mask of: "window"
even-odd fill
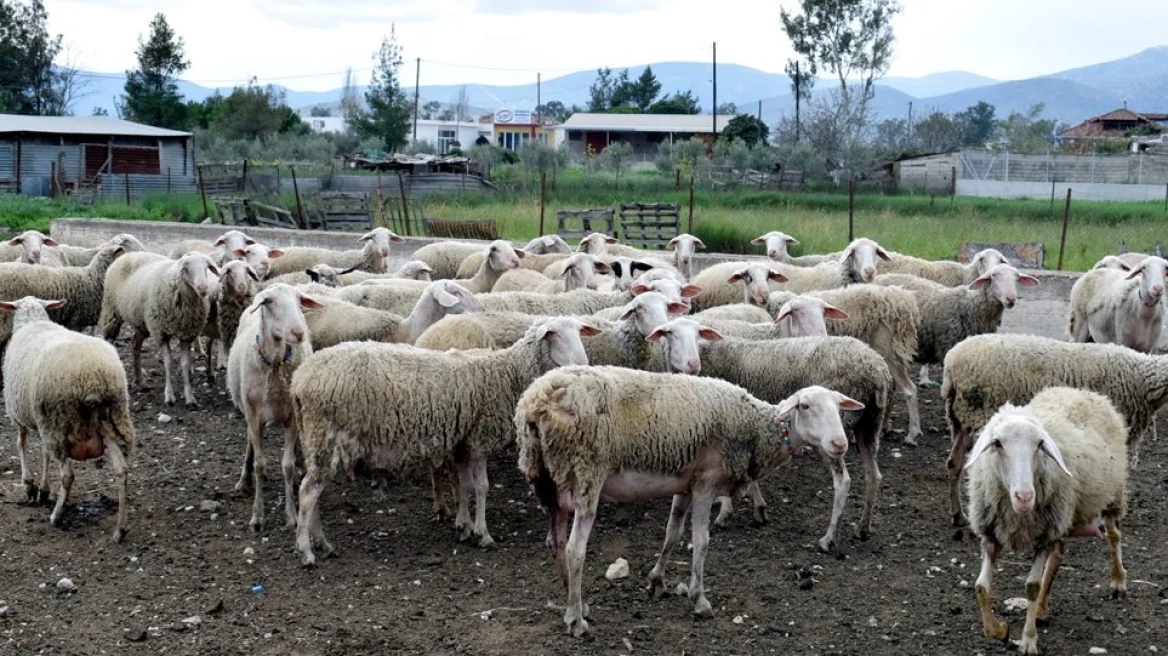
[[[456,140],[456,131],[452,129],[440,129],[438,132],[437,148],[439,153],[446,154],[450,149],[452,142]]]
[[[518,151],[523,143],[530,139],[530,134],[525,132],[524,133],[512,132],[501,132],[498,138],[498,146],[509,150]]]
[[[319,130],[323,130],[325,126],[324,121],[320,119],[316,119],[312,121],[312,128]]]

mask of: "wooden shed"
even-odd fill
[[[955,171],[959,165],[959,152],[936,153],[903,156],[886,164],[884,168],[888,171],[897,189],[923,192],[935,194],[949,194],[953,188]]]

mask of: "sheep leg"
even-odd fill
[[[1053,582],[1061,563],[1061,558],[1064,546],[1063,542],[1059,541],[1055,549],[1049,552],[1045,565],[1038,599],[1036,605],[1036,619],[1041,620],[1046,618],[1049,612],[1049,596]]]
[[[1116,516],[1109,514],[1104,517],[1107,531],[1107,537],[1110,549],[1111,566],[1110,571],[1110,596],[1115,599],[1126,597],[1126,577],[1127,573],[1122,563],[1122,548],[1121,544],[1122,534],[1118,528]]]
[[[38,493],[38,486],[33,480],[27,464],[28,436],[29,431],[26,427],[18,426],[18,449],[20,462],[22,483],[25,487],[25,490],[28,501],[35,501]]]
[[[294,484],[296,476],[296,455],[297,431],[294,424],[290,424],[284,427],[284,448],[281,462],[284,484],[286,527],[291,528],[295,527],[297,517],[296,512]]]
[[[963,430],[954,426],[953,433],[953,440],[949,457],[947,461],[949,494],[949,510],[952,520],[952,525],[959,528],[967,523],[961,504],[961,493],[960,489],[967,452],[967,439]]]
[[[60,487],[56,504],[50,516],[50,521],[53,526],[60,527],[63,518],[65,507],[74,479],[74,474],[71,461],[66,457],[62,457],[59,463],[60,481]]]
[[[207,381],[208,385],[213,386],[215,382],[215,376],[217,352],[216,347],[219,341],[212,337],[208,337],[205,349],[205,364]]]
[[[714,522],[715,526],[724,526],[733,511],[732,495],[720,495],[717,499],[720,506],[720,510]]]
[[[1037,552],[1026,581],[1026,594],[1028,602],[1026,617],[1022,634],[1017,646],[1021,654],[1038,655],[1037,642],[1037,614],[1045,567],[1049,556],[1055,553],[1049,548]]]
[[[164,371],[164,401],[168,406],[172,406],[176,403],[176,399],[172,384],[172,361],[170,343],[169,339],[164,338],[160,340],[160,354],[163,361]]]
[[[916,387],[910,378],[907,364],[901,363],[889,363],[895,386],[900,389],[905,398],[908,410],[909,420],[909,427],[908,432],[904,439],[905,444],[914,445],[918,444],[918,438],[922,435],[920,415]]]
[[[689,495],[674,495],[667,525],[665,540],[658,559],[648,576],[649,582],[648,592],[651,599],[659,598],[663,589],[663,582],[665,567],[670,551],[679,541],[685,525],[686,516],[689,511],[692,499]],[[728,499],[730,496],[724,496],[719,499]]]
[[[134,384],[138,389],[146,389],[143,379],[143,375],[141,363],[142,347],[148,335],[140,331],[135,331],[131,344]]]
[[[939,386],[931,378],[928,364],[922,364],[920,369],[918,386],[924,388],[935,387]]]
[[[117,525],[113,537],[114,542],[122,542],[127,532],[128,508],[127,488],[128,474],[128,466],[124,455],[119,445],[111,440],[105,440],[106,453],[111,463],[117,487],[118,501]]]
[[[311,567],[315,565],[316,557],[313,551],[314,546],[320,549],[323,558],[330,555],[335,551],[324,535],[320,522],[318,502],[323,491],[325,482],[317,470],[310,463],[299,487],[299,510],[298,514],[296,547],[301,556],[301,562],[304,567]]]
[[[431,463],[429,469],[432,489],[433,503],[433,510],[436,518],[440,521],[444,521],[449,518],[449,510],[445,502],[444,485],[447,474],[445,463],[437,465]]]
[[[234,488],[236,492],[243,492],[251,487],[251,478],[254,465],[254,453],[251,439],[248,437],[245,441],[245,453],[240,477]]]
[[[825,553],[834,553],[837,547],[835,538],[838,524],[845,507],[850,486],[850,477],[843,457],[832,458],[825,455],[824,457],[831,473],[833,481],[833,505],[829,525],[826,532],[820,539],[818,543],[821,551]]]
[[[999,549],[998,545],[987,540],[982,540],[982,552],[983,556],[981,570],[975,585],[975,593],[979,606],[983,629],[983,634],[988,638],[999,640],[1005,640],[1008,635],[1008,624],[1000,620],[994,616],[991,603],[991,595],[992,575]]]
[[[694,614],[702,618],[709,618],[713,616],[713,609],[705,594],[704,583],[704,565],[709,542],[710,515],[714,496],[712,491],[705,491],[694,495],[691,504],[691,521],[693,548],[691,571],[691,579],[688,591],[689,599],[695,603]]]
[[[254,487],[253,504],[253,513],[249,523],[250,529],[254,532],[260,531],[264,525],[263,482],[266,471],[266,459],[264,455],[262,444],[263,428],[262,416],[258,408],[254,408],[249,397],[247,401],[247,438],[250,445],[253,459],[252,466],[252,482]]]
[[[41,473],[40,485],[37,494],[37,503],[44,503],[49,500],[50,482],[50,475],[49,471],[50,457],[48,447],[49,442],[42,434]]]
[[[554,541],[547,546],[553,548],[557,568],[560,573],[563,584],[568,588],[569,584],[566,556],[566,549],[569,523],[572,513],[557,501],[556,506],[548,511],[553,515],[548,519],[555,522],[553,526],[554,536],[549,536]]]
[[[197,404],[193,395],[191,383],[192,362],[191,361],[191,342],[184,341],[179,343],[180,355],[180,363],[184,394],[184,400],[186,408],[190,410],[197,409]]]
[[[486,504],[489,485],[485,457],[473,461],[472,469],[475,497],[475,516],[472,528],[472,534],[479,537],[479,547],[492,547],[496,543],[489,534],[486,523]]]
[[[468,462],[455,462],[459,482],[460,494],[458,502],[455,520],[455,529],[461,531],[459,541],[467,541],[471,536],[471,522],[469,510],[469,500],[474,491],[474,482],[473,475]]]
[[[761,526],[767,524],[767,503],[761,492],[758,481],[754,480],[749,483],[747,491],[752,501],[753,511],[753,523],[757,526]]]
[[[856,436],[856,442],[861,462],[865,471],[865,495],[861,518],[855,534],[860,540],[867,540],[871,532],[871,527],[874,510],[882,482],[882,475],[879,468],[877,458],[879,446],[878,438],[868,436],[862,433]]]
[[[582,600],[582,577],[588,539],[595,520],[599,498],[599,486],[595,486],[597,491],[579,496],[575,500],[576,511],[571,531],[566,548],[566,556],[568,576],[568,601],[564,619],[567,629],[573,636],[578,638],[588,631],[588,623],[585,618],[587,612]]]

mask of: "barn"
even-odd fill
[[[154,127],[109,117],[53,117],[0,114],[0,191],[41,197],[101,195],[122,198],[162,193],[189,193],[197,190],[191,133]]]

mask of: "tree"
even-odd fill
[[[186,126],[185,106],[176,83],[177,77],[187,70],[191,63],[184,58],[184,42],[169,26],[164,14],[157,13],[151,23],[149,38],[144,43],[140,37],[137,51],[138,69],[127,72],[125,92],[119,105],[119,112],[123,118],[159,127],[178,129]]]
[[[326,106],[321,106],[313,106],[310,110],[310,116],[315,117],[331,117],[333,113],[332,109]]]
[[[595,113],[602,113],[606,112],[611,108],[614,89],[614,81],[612,80],[611,69],[607,68],[597,69],[597,77],[593,84],[589,87],[589,95],[588,112]]]
[[[962,131],[960,126],[949,116],[941,112],[937,111],[930,114],[924,119],[916,123],[913,128],[914,141],[918,145],[922,152],[946,152],[954,150],[960,147],[962,138]]]
[[[56,115],[72,115],[73,108],[80,100],[92,94],[92,87],[91,80],[84,75],[80,68],[80,58],[74,50],[66,49],[62,54],[61,62],[56,65],[53,75],[53,92],[50,97],[47,114]]]
[[[1044,103],[1037,103],[1025,114],[1018,112],[1013,112],[1004,120],[999,122],[997,129],[998,135],[1007,141],[1009,149],[1014,152],[1044,152],[1049,150],[1058,126],[1057,120],[1040,118],[1045,109]]]
[[[442,114],[442,105],[437,101],[428,101],[419,107],[419,117],[424,120],[430,120],[434,119],[445,120],[438,117]]]
[[[645,113],[656,99],[661,89],[661,84],[656,78],[650,66],[647,66],[637,80],[631,84],[628,92],[629,100],[641,113]]]
[[[612,83],[612,93],[609,99],[609,110],[626,107],[632,110],[636,109],[633,96],[635,83],[632,82],[629,77],[628,69],[623,69]],[[634,111],[630,113],[638,113]]]
[[[839,136],[824,154],[847,169],[859,165],[843,155],[847,152],[859,152],[861,134],[868,122],[869,104],[874,95],[874,82],[886,72],[891,62],[893,38],[891,20],[901,9],[897,0],[799,0],[799,13],[790,13],[784,8],[780,9],[781,22],[796,54],[809,65],[810,75],[822,70],[835,76],[839,85],[829,101],[836,125],[829,131]]]
[[[721,115],[727,115],[734,116],[739,114],[739,111],[735,103],[730,102],[719,104],[714,114]]]
[[[961,129],[961,145],[966,146],[982,145],[992,137],[996,123],[995,115],[996,111],[994,106],[984,101],[980,101],[975,105],[971,106],[955,115],[954,119]]]
[[[279,132],[295,132],[304,122],[285,104],[285,95],[283,91],[271,85],[261,86],[254,79],[245,87],[238,87],[228,96],[222,100],[222,104],[216,113],[217,117],[210,126],[215,132],[230,139],[258,140],[267,138]]]
[[[749,147],[759,143],[765,144],[769,137],[769,127],[755,116],[742,114],[732,117],[726,127],[719,135],[720,140],[732,141],[737,140]]]
[[[648,109],[648,114],[700,114],[701,110],[697,97],[693,96],[691,91],[686,90],[684,93],[678,92],[668,95],[653,103]]]
[[[873,145],[878,155],[883,158],[894,159],[902,155],[917,152],[910,142],[910,134],[908,122],[904,119],[896,118],[882,121],[876,125]]]
[[[563,103],[557,100],[554,100],[536,107],[536,112],[542,116],[551,117],[558,123],[562,123],[570,117],[571,113],[564,105]]]
[[[785,72],[790,79],[792,92],[795,102],[795,121],[794,125],[795,135],[795,141],[799,141],[800,123],[802,105],[811,99],[815,80],[816,69],[813,63],[805,62],[795,59],[789,59],[785,66]]]
[[[355,125],[360,117],[361,110],[356,88],[356,83],[351,66],[346,71],[343,79],[341,105],[340,110],[341,116],[345,119],[347,126],[349,132],[355,132]]]
[[[402,64],[401,47],[396,42],[392,25],[390,35],[384,39],[378,52],[374,57],[375,63],[370,84],[365,94],[368,111],[360,111],[354,126],[363,136],[379,138],[385,145],[386,149],[393,152],[409,142],[412,105],[400,85],[400,69]]]
[[[47,13],[41,0],[35,0],[25,3],[14,0],[0,0],[0,112],[33,115],[44,115],[56,112],[61,106],[59,79],[53,67],[53,61],[61,49],[61,35],[51,36],[47,29]]]
[[[600,156],[601,164],[613,172],[616,178],[616,186],[619,190],[619,182],[622,173],[628,170],[634,152],[631,144],[624,142],[614,142],[605,147]]]
[[[93,116],[109,116],[108,111],[104,107],[96,106],[92,109],[91,114]]]
[[[451,109],[453,116],[453,120],[460,122],[464,122],[470,119],[469,98],[467,91],[466,86],[462,84],[451,103]]]

